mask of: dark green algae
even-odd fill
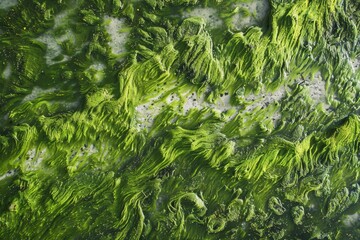
[[[359,1],[295,1],[257,1],[266,13],[263,18],[250,9],[252,1],[201,1],[193,0],[95,1],[31,1],[19,0],[17,4],[0,10],[0,82],[0,239],[358,239],[360,235],[359,175],[360,169],[359,67]],[[127,39],[122,51],[113,53],[112,38],[105,26],[115,19],[120,21],[122,37]],[[222,25],[217,25],[205,18],[183,14],[200,8],[211,8]],[[203,98],[195,108],[187,108],[187,99],[194,94]],[[139,106],[146,106],[145,112],[155,119],[144,124]],[[314,92],[316,82],[322,84],[321,99]],[[225,95],[229,98],[226,109],[218,107]],[[234,20],[251,18],[249,25]],[[45,35],[57,45],[40,40]],[[167,97],[178,95],[174,101],[168,102]],[[284,91],[280,98],[273,98],[280,91]],[[59,24],[59,15],[66,13]]]

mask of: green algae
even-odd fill
[[[358,29],[360,24],[357,1],[243,1],[239,0],[175,1],[66,0],[48,1],[8,1],[0,10],[0,105],[0,239],[352,239],[357,239],[360,234],[359,222],[360,167],[359,66]]]

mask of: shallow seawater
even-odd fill
[[[357,10],[360,6],[356,1],[328,1],[208,0],[178,0],[90,1],[78,0],[0,1],[0,165],[0,239],[357,239],[360,234],[360,133],[359,34],[360,21]]]

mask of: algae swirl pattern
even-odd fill
[[[358,239],[360,235],[360,50],[359,46],[360,4],[358,0],[66,0],[5,0],[0,3],[0,239]]]

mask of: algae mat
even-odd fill
[[[360,235],[360,152],[359,49],[360,2],[355,0],[268,0],[87,0],[7,0],[0,3],[0,239],[359,239]]]

